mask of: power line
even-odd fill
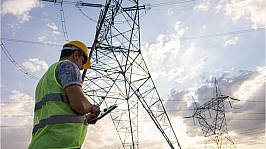
[[[198,36],[182,38],[180,38],[180,42],[181,41],[191,40],[194,39],[209,38],[219,36],[223,36],[233,34],[239,34],[252,32],[259,31],[265,31],[265,29],[263,28],[259,28],[257,29],[253,29],[243,30],[228,32],[213,34]],[[24,40],[19,39],[5,38],[1,38],[1,40],[6,41],[18,42],[32,44],[44,45],[53,46],[62,46],[62,44],[51,43],[45,42],[40,42]],[[86,15],[85,13],[84,15]]]
[[[252,132],[257,131],[263,129],[259,127],[255,127],[253,128],[245,129],[241,129],[235,132],[247,132],[254,131]]]
[[[187,102],[185,100],[179,99],[175,99],[177,100],[174,99],[172,100],[161,100],[164,102],[168,102],[166,101],[173,102],[178,102],[182,101]],[[263,102],[263,103],[266,101],[259,100],[255,101],[251,100],[253,101],[247,100],[244,102]],[[199,100],[208,100],[213,98],[198,98],[200,99],[196,99]],[[190,99],[188,100],[193,100],[191,99]]]
[[[86,2],[79,1],[75,2],[65,1],[58,2],[55,0],[40,0],[43,1],[50,2],[54,2],[55,5],[59,3],[60,3],[61,7],[60,11],[61,13],[60,12],[61,16],[61,20],[64,33],[64,35],[67,42],[68,40],[68,38],[66,32],[65,22],[63,10],[63,6],[62,8],[63,3],[66,4],[70,4],[75,5],[84,16],[90,20],[96,23],[97,23],[97,21],[93,19],[84,13],[81,9],[82,8],[84,7],[82,6],[95,7],[101,8],[105,6],[101,4],[100,4],[84,3]]]
[[[251,121],[260,121],[261,120],[265,121],[265,119],[227,119],[228,121],[237,120]]]
[[[15,128],[24,127],[34,127],[31,125],[17,125],[19,126],[15,125],[1,125],[1,127],[6,127],[7,128],[11,127]]]
[[[213,34],[206,35],[200,36],[188,37],[184,38],[180,38],[180,41],[183,41],[197,39],[201,39],[213,37],[223,36],[230,35],[239,34],[252,32],[259,31],[265,31],[265,28],[257,28],[259,29],[254,29],[242,30],[230,32],[221,33]]]
[[[35,44],[41,45],[56,46],[62,46],[62,44],[58,44],[45,42],[41,42],[31,41],[18,39],[6,38],[1,38],[1,41],[7,41],[18,42],[22,43]]]
[[[229,113],[238,113],[242,114],[245,113],[243,114],[254,115],[264,114],[266,113],[258,112],[236,112],[226,111],[227,113],[231,112]],[[185,110],[167,110],[167,112],[171,112],[186,111],[191,111],[195,109],[187,109]],[[15,104],[20,102],[1,102],[1,104]],[[8,116],[4,116],[2,117],[6,117]]]
[[[150,9],[150,4],[145,4],[147,5],[143,5],[143,6],[145,10],[145,11],[140,14],[140,18],[141,18],[147,14],[147,13],[151,8]],[[77,7],[82,14],[91,21],[95,23],[97,23],[97,21],[90,17],[81,10],[81,7]],[[125,21],[116,21],[113,23],[118,24],[122,24],[127,23],[131,20],[127,20]]]
[[[196,1],[198,0],[182,0],[178,1],[172,1],[161,3],[155,4],[151,4],[151,7],[161,7],[171,5],[177,4],[191,2]]]
[[[35,115],[1,115],[1,117],[3,117],[8,118],[12,116],[13,117],[29,117],[27,116],[32,117]]]
[[[68,42],[69,41],[67,33],[65,18],[64,16],[63,3],[66,4],[74,4],[78,9],[79,7],[79,11],[85,16],[92,21],[97,23],[98,22],[94,20],[86,15],[81,9],[83,6],[94,7],[104,7],[104,5],[100,4],[85,3],[81,1],[74,2],[66,1],[62,1],[58,2],[55,0],[40,0],[43,1],[50,2],[54,2],[55,5],[59,3],[60,5],[60,14],[62,26],[63,32],[65,39]]]
[[[248,114],[253,115],[266,114],[264,113],[255,113],[249,112],[251,113],[239,112],[231,112],[234,113],[242,113],[250,115]],[[24,116],[34,116],[32,115],[12,115],[12,117],[15,116],[19,116],[17,117]],[[10,117],[7,115],[1,115],[1,117]],[[176,110],[172,110],[168,111],[167,109],[167,112],[175,111]],[[184,110],[179,110],[182,111],[186,111]],[[1,103],[3,103],[2,101]],[[260,120],[262,120],[261,118]],[[14,102],[13,101],[13,103],[14,103]],[[248,120],[249,120],[249,119],[248,118]]]
[[[169,9],[171,10],[175,10],[179,11],[183,10],[181,11],[188,10],[193,10],[196,8],[194,7],[190,7],[182,8],[184,7],[180,8],[169,8],[156,9],[152,9],[153,11],[156,10],[169,11]],[[261,7],[265,7],[265,5],[260,5],[256,4],[258,5],[251,5],[254,6]],[[245,5],[247,6],[241,6],[241,8],[250,7],[250,5]],[[217,8],[215,7],[208,7],[208,10]],[[221,8],[226,8],[226,6],[221,6]]]
[[[251,112],[247,112],[249,113],[243,112],[229,112],[232,113],[239,113],[252,114],[266,114],[264,113],[260,112],[262,113],[258,112],[253,112],[255,113]],[[225,111],[228,112],[230,111]]]
[[[22,72],[24,73],[30,77],[36,80],[39,80],[39,78],[31,74],[21,67],[13,58],[8,51],[4,45],[2,41],[1,42],[1,48],[10,61]]]
[[[92,22],[97,23],[97,21],[93,19],[84,13],[81,9],[82,8],[78,8],[81,13],[87,18],[92,21]]]
[[[249,132],[239,132],[236,134],[247,135],[251,135],[260,134],[264,134],[265,136],[265,131],[259,131],[257,132],[251,131]]]

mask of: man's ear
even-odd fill
[[[78,51],[75,51],[73,54],[73,59],[76,60],[79,58],[79,54]]]

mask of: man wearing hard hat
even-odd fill
[[[90,60],[88,56],[88,49],[86,45],[79,41],[71,41],[65,44],[64,43],[61,53],[60,60],[50,66],[38,83],[36,88],[35,95],[34,124],[32,135],[32,139],[28,149],[53,149],[57,148],[64,149],[79,149],[83,143],[86,136],[88,121],[96,116],[100,113],[100,107],[97,105],[92,105],[83,94],[82,87],[82,80],[80,70],[90,68]],[[95,125],[96,121],[92,122],[88,122]]]

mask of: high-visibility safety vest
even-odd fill
[[[71,108],[67,97],[64,89],[57,81],[55,74],[56,69],[58,65],[65,61],[59,61],[50,66],[44,75],[38,83],[36,88],[35,97],[34,121],[34,125],[32,135],[32,139],[28,149],[64,149],[79,148],[82,144],[86,136],[88,124],[83,115],[79,115],[74,112]]]

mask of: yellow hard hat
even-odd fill
[[[89,51],[86,45],[82,42],[75,40],[76,41],[71,41],[67,43],[66,43],[62,46],[64,47],[68,45],[71,45],[76,47],[80,49],[86,56],[87,60],[85,64],[83,64],[83,69],[87,69],[89,68],[91,63],[90,60],[90,59],[88,55]]]

